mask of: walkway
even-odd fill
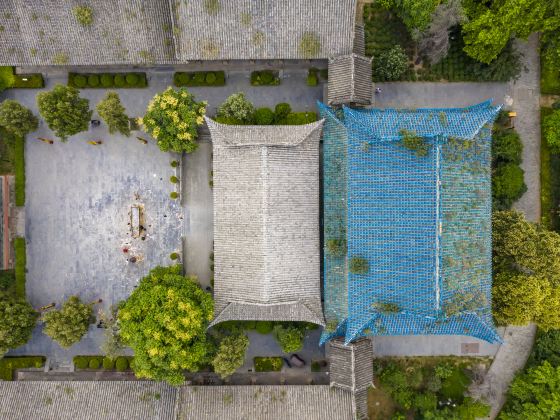
[[[472,396],[486,400],[491,406],[490,420],[496,418],[506,400],[506,395],[508,388],[516,373],[523,368],[532,348],[536,332],[536,327],[533,323],[527,326],[507,326],[504,338],[505,344],[500,347],[488,372],[482,384],[471,386],[470,392]]]
[[[538,49],[538,34],[532,34],[527,42],[517,41],[517,48],[523,55],[522,64],[525,69],[518,80],[510,83],[510,95],[513,99],[513,110],[518,114],[514,125],[521,138],[524,146],[521,166],[525,172],[525,182],[528,188],[527,192],[514,204],[514,208],[523,212],[528,220],[536,222],[540,220],[540,94],[540,61]]]

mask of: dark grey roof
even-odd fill
[[[215,278],[214,287],[216,323],[228,320],[265,320],[306,321],[324,325],[320,289],[319,214],[319,143],[323,121],[299,126],[243,126],[223,125],[207,119],[213,143],[214,243]]]
[[[335,105],[348,104],[369,105],[372,103],[373,95],[372,70],[372,59],[364,56],[352,53],[353,54],[331,58],[328,65],[328,105]]]
[[[355,413],[358,418],[365,418],[367,415],[367,390],[373,383],[373,347],[370,339],[366,338],[359,339],[345,346],[343,338],[337,338],[330,341],[328,345],[328,354],[330,370],[331,386],[349,391],[353,396],[353,402]]]
[[[194,1],[180,2],[174,22],[177,44],[177,57],[182,61],[201,59],[285,59],[324,58],[351,53],[353,49],[356,8],[356,0],[242,0],[228,1],[224,0],[206,1]],[[319,49],[316,54],[307,55],[301,47],[303,37],[318,40]]]
[[[175,63],[170,4],[169,0],[92,0],[80,2],[62,2],[58,0],[0,0],[0,26],[4,28],[0,33],[0,65],[50,65],[54,64],[83,65],[162,63]],[[93,24],[89,26],[80,25],[72,12],[75,5],[88,5],[93,11]]]
[[[122,381],[118,382],[106,381],[36,381],[6,382],[0,381],[0,420],[29,420],[33,419],[52,420],[140,420],[148,419],[157,420],[170,420],[175,419],[174,412],[177,395],[177,389],[164,384],[146,381]]]
[[[179,393],[179,398],[177,408],[177,420],[277,420],[353,420],[352,397],[350,393],[324,385],[302,386],[254,386],[182,387]]]

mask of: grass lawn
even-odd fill
[[[546,60],[541,60],[541,93],[546,94],[553,94],[560,95],[560,69],[552,66],[545,61]]]
[[[540,151],[541,165],[541,171],[540,175],[541,185],[541,222],[550,229],[560,232],[560,218],[558,212],[560,204],[560,155],[551,153],[542,133],[542,124],[544,117],[552,112],[552,108],[541,108],[541,147]]]
[[[391,419],[397,408],[397,406],[387,391],[382,388],[381,387],[377,378],[374,379],[375,388],[370,388],[368,391],[368,412],[370,420],[382,420]]]

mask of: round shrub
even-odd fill
[[[124,75],[120,74],[118,74],[114,76],[114,83],[115,87],[123,87],[126,85],[126,81]]]
[[[205,79],[207,84],[212,85],[216,80],[216,74],[213,72],[208,72],[206,75]]]
[[[113,76],[110,74],[103,74],[100,79],[101,83],[102,86],[107,88],[113,86]]]
[[[175,168],[179,166],[179,161],[175,160],[174,160],[170,163],[171,167]]]
[[[176,73],[176,84],[179,86],[183,86],[188,84],[190,80],[190,76],[188,73],[182,72],[178,72],[180,73]]]
[[[99,76],[94,74],[93,75],[89,75],[87,81],[88,86],[92,87],[96,87],[99,85],[100,81]]]
[[[88,365],[90,369],[99,369],[101,365],[100,360],[97,358],[91,358],[89,361]]]
[[[287,117],[291,112],[291,106],[287,103],[279,103],[275,106],[274,115],[275,113],[274,119],[275,123],[286,122],[284,121],[288,118]]]
[[[255,328],[258,333],[263,334],[268,334],[272,332],[273,330],[274,325],[272,321],[257,321],[256,326]]]
[[[129,366],[129,364],[127,358],[122,356],[118,356],[120,357],[117,357],[115,364],[117,371],[122,372],[127,370]]]
[[[127,358],[129,364],[129,368],[133,370],[134,368],[135,363],[134,361],[134,357],[127,357]]]
[[[74,364],[75,368],[82,369],[86,369],[88,366],[88,360],[86,357],[80,356],[75,356],[73,362],[74,360]]]
[[[524,182],[524,172],[517,164],[509,163],[500,166],[496,169],[492,177],[493,191],[493,196],[497,202],[495,207],[502,207],[498,209],[509,208],[513,202],[520,198],[527,189],[527,188]]]
[[[390,81],[399,80],[406,71],[408,67],[408,58],[403,48],[399,45],[395,45],[394,47],[387,51],[381,53],[378,58],[374,70],[374,76],[381,79]]]
[[[310,86],[315,86],[318,84],[318,80],[316,75],[314,74],[309,74],[307,78],[307,85]]]
[[[135,86],[137,85],[139,81],[139,77],[138,75],[133,73],[128,73],[125,78],[126,82],[129,86]]]
[[[170,198],[173,199],[177,199],[178,197],[178,193],[174,191],[170,193]]]
[[[179,183],[179,178],[175,176],[171,176],[170,178],[170,182],[175,184]]]
[[[73,83],[76,87],[81,88],[85,87],[87,83],[87,79],[85,76],[81,75],[77,74],[79,75],[74,75],[73,79]]]
[[[205,80],[205,73],[203,72],[196,72],[193,79],[196,84],[204,84]]]
[[[173,260],[177,260],[179,258],[179,254],[175,252],[174,252],[170,254],[170,259]]]
[[[260,125],[270,125],[273,123],[274,119],[274,113],[270,108],[262,107],[264,108],[259,108],[255,111],[254,118],[255,124]]]
[[[358,274],[362,275],[366,274],[369,270],[369,265],[368,261],[364,258],[360,257],[354,257],[350,259],[349,267],[349,271],[353,274]]]
[[[115,365],[115,361],[111,358],[107,357],[104,357],[103,360],[103,368],[107,370],[111,370],[114,369]]]

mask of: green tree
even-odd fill
[[[295,325],[278,325],[274,327],[274,333],[277,340],[281,348],[284,353],[290,353],[300,351],[303,347],[303,342],[305,334],[305,329]]]
[[[13,72],[13,68],[10,66],[0,66],[0,92],[1,92],[6,89],[12,87],[13,83],[14,83],[15,79]]]
[[[217,113],[217,121],[225,123],[236,124],[253,124],[255,109],[253,105],[249,100],[247,100],[244,93],[240,92],[230,95],[219,107]]]
[[[385,80],[391,81],[398,80],[406,71],[408,67],[408,57],[403,49],[400,45],[396,45],[389,50],[382,52],[376,60],[374,70],[377,76]]]
[[[82,339],[87,332],[93,316],[93,309],[91,304],[83,304],[78,296],[72,296],[63,304],[61,309],[48,312],[43,315],[43,321],[45,325],[43,332],[53,339],[63,348],[68,348]]]
[[[413,38],[417,39],[421,32],[427,29],[432,19],[432,16],[435,11],[437,6],[441,3],[441,0],[379,0],[379,3],[385,8],[393,10],[402,19]]]
[[[36,130],[38,125],[38,121],[31,111],[20,104],[17,101],[8,99],[0,103],[0,126],[2,126],[12,133],[22,137],[28,133]]]
[[[220,343],[217,353],[212,361],[212,365],[215,371],[222,378],[228,377],[244,364],[246,351],[249,345],[249,340],[246,335],[242,334],[237,335],[231,335],[224,338]]]
[[[176,90],[170,87],[163,92],[155,95],[148,105],[146,113],[140,121],[146,131],[156,140],[161,151],[183,152],[190,153],[196,150],[197,146],[196,139],[198,135],[198,127],[203,125],[206,108],[206,102],[196,102],[194,96],[184,88]]]
[[[556,110],[550,114],[545,116],[543,122],[544,136],[550,148],[553,153],[560,153],[560,110]],[[1,120],[0,123],[1,126]]]
[[[121,335],[124,342],[134,350],[134,371],[138,377],[165,381],[176,386],[184,382],[184,370],[195,372],[211,362],[211,343],[207,340],[206,331],[209,322],[213,317],[213,301],[210,295],[201,289],[194,277],[183,277],[180,265],[168,267],[157,267],[144,277],[129,298],[120,305],[118,316]]]
[[[514,163],[505,163],[507,164],[498,165],[492,176],[492,194],[494,207],[499,210],[503,210],[511,208],[512,204],[520,198],[527,191],[527,187],[524,181],[524,171],[520,166]]]
[[[560,62],[560,44],[558,40],[557,32],[560,27],[560,9],[557,1],[527,0],[500,0],[486,3],[489,7],[480,2],[474,7],[470,8],[470,19],[462,28],[465,45],[464,50],[472,57],[484,63],[491,63],[506,46],[508,42],[513,36],[524,39],[534,32],[542,32],[542,39],[545,57],[555,62]]]
[[[500,415],[501,420],[551,419],[560,418],[560,367],[552,367],[546,360],[543,364],[530,369],[526,372],[517,376],[512,383],[509,390],[508,400],[506,405]]]
[[[550,231],[539,225],[526,221],[521,213],[514,211],[498,211],[493,214],[493,256],[494,268],[493,309],[496,320],[501,323],[522,324],[533,320],[544,330],[560,327],[560,234]]]
[[[70,136],[88,130],[92,112],[89,108],[89,100],[84,98],[79,98],[79,91],[73,87],[61,85],[57,85],[50,91],[40,92],[37,96],[37,102],[40,114],[47,123],[49,127],[60,139],[64,141]]]
[[[130,136],[130,129],[129,118],[124,107],[121,103],[119,96],[116,92],[107,92],[106,96],[98,103],[97,110],[100,116],[105,122],[108,125],[110,134],[111,133],[119,132],[126,136]]]
[[[0,293],[0,358],[10,349],[16,348],[26,343],[31,337],[32,331],[36,324],[37,315],[29,303],[22,299],[14,298],[4,293]]]

